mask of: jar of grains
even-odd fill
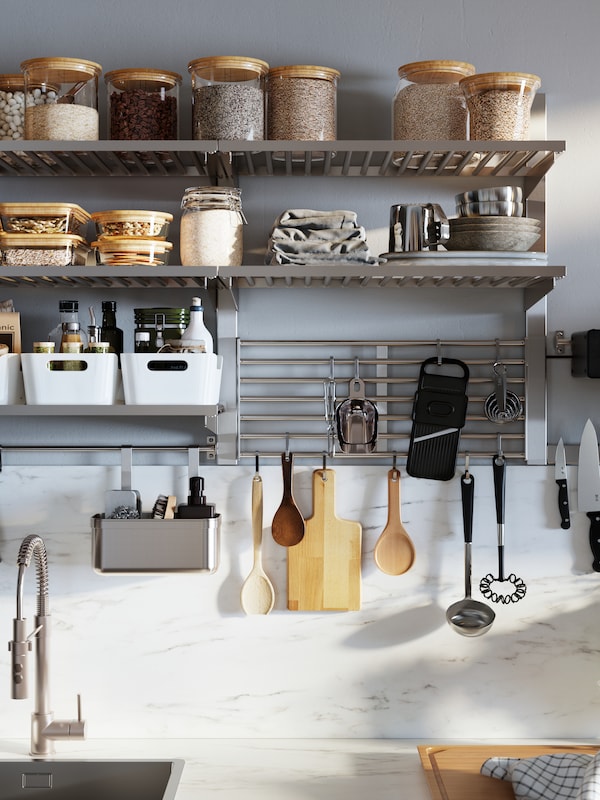
[[[265,135],[265,76],[268,70],[268,63],[257,59],[233,56],[217,56],[197,59],[188,64],[192,85],[192,138],[196,140],[218,139],[233,140],[262,140]]]
[[[113,140],[173,140],[179,138],[178,111],[179,87],[183,78],[178,73],[160,70],[131,68],[116,70],[105,73],[104,78],[107,89],[107,100],[109,123],[109,138]]]
[[[238,188],[220,187],[193,187],[186,189],[181,202],[182,214],[180,226],[180,257],[182,266],[241,266],[243,257],[243,225],[246,221],[241,206],[241,192]]]
[[[337,136],[337,84],[340,77],[340,72],[332,68],[308,65],[289,65],[270,69],[267,78],[267,139],[280,140],[333,141]]]
[[[98,92],[98,77],[102,69],[100,65],[93,62],[74,58],[36,58],[22,62],[21,67],[24,78],[27,101],[25,112],[25,138],[29,140],[97,140],[99,135]],[[44,98],[41,104],[30,101],[30,95]]]
[[[477,140],[522,140],[528,138],[531,108],[535,94],[541,85],[541,80],[537,75],[515,72],[494,72],[477,74],[462,79],[460,85],[465,96],[469,113],[470,139]]]

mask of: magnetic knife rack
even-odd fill
[[[480,459],[486,461],[496,452],[499,434],[505,456],[517,463],[529,461],[528,430],[531,423],[530,410],[544,404],[545,382],[528,380],[527,339],[494,339],[465,341],[422,340],[416,341],[286,341],[240,340],[238,344],[239,383],[239,459],[278,457],[288,446],[297,459],[317,460],[323,456],[346,463],[362,463],[373,460],[406,459],[412,425],[412,409],[422,361],[433,356],[461,359],[469,368],[467,420],[461,434],[458,458],[463,460],[467,454],[473,463]],[[348,397],[349,383],[357,371],[365,384],[365,397],[376,403],[379,415],[376,449],[373,453],[352,455],[341,452],[336,434],[332,429],[332,407]],[[495,391],[494,364],[506,366],[506,389],[519,397],[523,407],[522,414],[514,421],[499,423],[488,419],[484,406],[486,398]],[[332,404],[332,388],[336,394]]]

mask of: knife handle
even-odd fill
[[[586,515],[590,520],[589,542],[594,559],[592,566],[594,571],[600,572],[600,512],[587,512]]]
[[[570,515],[567,482],[565,479],[560,479],[555,481],[559,487],[558,498],[558,505],[561,518],[561,527],[564,529],[570,529]]]

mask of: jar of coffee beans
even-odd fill
[[[113,140],[176,140],[179,134],[178,115],[179,88],[183,77],[177,73],[162,70],[129,68],[106,72],[104,78],[106,83],[109,124],[109,138]]]
[[[34,58],[21,63],[26,98],[25,119],[25,140],[97,140],[99,135],[98,92],[98,77],[102,70],[100,64],[82,59],[57,57],[53,58]]]
[[[465,96],[469,113],[470,139],[477,140],[523,140],[528,138],[531,108],[535,94],[541,85],[541,80],[537,75],[515,72],[494,72],[477,74],[461,80],[460,86]]]
[[[188,64],[192,85],[192,139],[197,140],[222,139],[227,140],[262,140],[265,135],[265,76],[268,70],[268,64],[260,59],[232,56],[217,56],[196,59]]]
[[[337,86],[340,75],[340,71],[328,67],[308,65],[289,65],[270,69],[267,78],[267,135],[269,140],[334,141],[337,137]]]
[[[241,207],[241,191],[236,188],[207,186],[209,187],[191,187],[185,190],[181,203],[182,213],[180,228],[180,257],[182,266],[241,266],[243,258],[243,226],[246,221]]]

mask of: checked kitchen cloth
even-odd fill
[[[596,800],[600,800],[600,754],[595,755],[570,753],[557,753],[523,759],[499,757],[493,757],[486,760],[479,771],[483,775],[511,782],[514,793],[517,800]]]

